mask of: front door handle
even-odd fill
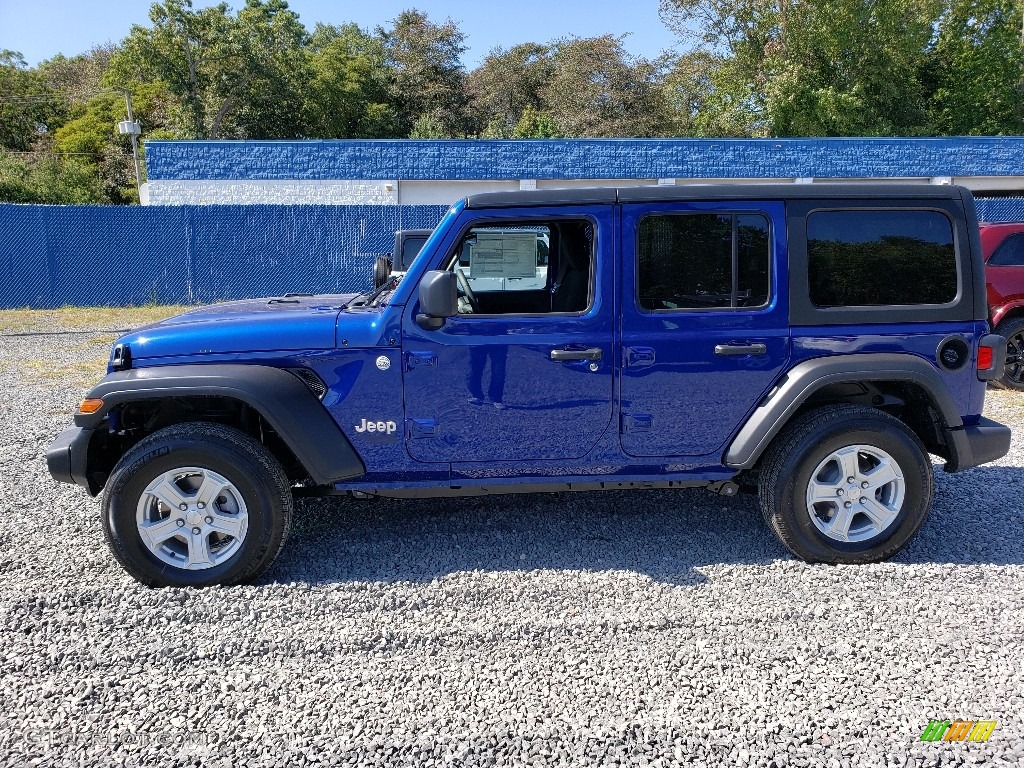
[[[720,344],[715,346],[715,354],[721,356],[765,355],[768,350],[764,342],[744,345],[734,344]]]
[[[603,358],[603,352],[601,348],[592,348],[588,349],[560,349],[552,350],[550,354],[551,361],[574,361],[587,360],[598,361]]]

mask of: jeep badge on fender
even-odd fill
[[[415,259],[392,274],[379,262],[373,290],[358,294],[254,300],[206,306],[119,338],[106,375],[47,451],[52,477],[102,495],[102,525],[113,555],[134,578],[153,587],[248,583],[269,568],[289,531],[294,487],[306,494],[406,497],[614,489],[702,487],[724,495],[756,491],[767,526],[791,553],[810,562],[857,564],[883,560],[902,550],[926,521],[933,495],[932,454],[952,473],[998,459],[1009,451],[1009,429],[982,416],[986,383],[1005,372],[1006,341],[989,331],[979,230],[971,192],[957,186],[817,184],[654,187],[527,191],[476,195],[455,203]]]

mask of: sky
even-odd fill
[[[355,22],[367,30],[386,25],[404,9],[417,8],[439,23],[450,16],[466,35],[467,52],[462,57],[467,68],[473,69],[494,46],[510,47],[522,42],[543,42],[567,36],[589,37],[608,33],[629,35],[623,44],[631,54],[652,58],[675,44],[675,39],[658,17],[658,0],[513,0],[507,3],[490,0],[378,0],[351,2],[340,0],[289,0],[289,7],[298,14],[302,23],[311,31],[317,22],[336,24]],[[150,0],[0,0],[0,49],[19,51],[31,67],[59,53],[72,57],[98,44],[123,40],[133,23],[147,25]],[[233,9],[244,5],[244,0],[227,0]],[[194,7],[216,4],[207,0],[194,0]]]

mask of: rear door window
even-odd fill
[[[638,230],[638,304],[645,311],[671,311],[766,306],[769,297],[770,230],[767,218],[761,214],[739,213],[701,213],[692,214],[648,215],[641,219]]]

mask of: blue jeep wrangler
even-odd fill
[[[1005,342],[988,332],[983,264],[973,198],[961,187],[814,184],[557,190],[477,195],[454,204],[404,276],[392,276],[371,292],[346,296],[296,295],[208,306],[130,333],[115,343],[106,378],[90,392],[47,456],[52,476],[102,494],[102,525],[113,554],[132,576],[149,585],[233,584],[254,579],[269,567],[286,540],[295,494],[419,497],[586,490],[703,487],[724,495],[757,491],[767,524],[792,553],[810,562],[865,563],[888,558],[905,546],[924,522],[932,500],[932,453],[953,473],[1001,457],[1009,450],[1010,430],[982,416],[986,382],[1002,372]]]

